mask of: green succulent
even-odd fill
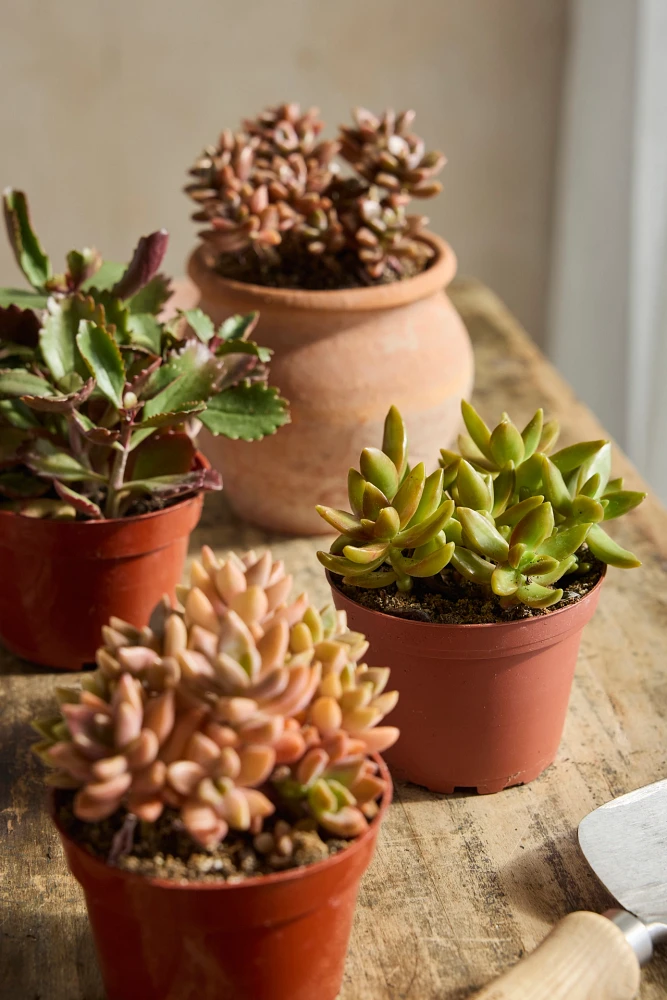
[[[454,511],[454,501],[443,495],[443,473],[440,469],[427,476],[423,462],[411,469],[408,465],[406,429],[399,411],[392,406],[385,421],[382,449],[364,448],[360,458],[360,471],[349,469],[348,491],[351,513],[320,505],[315,509],[340,534],[329,552],[318,552],[319,561],[330,571],[343,576],[345,582],[364,587],[381,587],[396,583],[400,590],[410,590],[413,577],[432,577],[439,573],[451,559],[455,546],[446,539],[444,529]]]
[[[427,477],[422,464],[408,469],[406,428],[398,411],[392,406],[387,418],[382,451],[365,448],[361,460],[361,472],[350,470],[348,485],[352,514],[318,506],[319,514],[341,533],[329,553],[317,553],[323,565],[349,583],[363,587],[378,587],[396,583],[400,589],[409,590],[414,577],[434,577],[448,564],[464,578],[494,591],[504,606],[519,603],[540,609],[559,602],[564,592],[554,585],[564,576],[589,569],[588,552],[605,563],[626,569],[640,564],[636,557],[610,538],[600,524],[629,512],[643,500],[645,493],[624,490],[622,479],[611,480],[611,445],[603,440],[576,443],[549,455],[560,433],[557,422],[545,423],[540,409],[521,432],[505,413],[492,431],[471,405],[464,401],[461,408],[468,433],[459,437],[459,452],[442,450],[441,469]]]
[[[32,289],[0,288],[0,507],[33,517],[102,519],[125,516],[139,497],[173,500],[204,489],[221,489],[220,474],[203,466],[196,453],[195,434],[201,423],[215,434],[252,441],[272,432],[290,419],[285,401],[266,382],[271,352],[250,339],[258,314],[232,317],[216,329],[210,318],[196,308],[165,322],[159,316],[171,293],[169,282],[159,271],[169,239],[164,229],[141,238],[128,265],[104,263],[96,250],[70,251],[65,272],[56,275],[32,228],[25,194],[9,189],[4,194],[5,221],[16,260]]]

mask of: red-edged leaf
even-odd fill
[[[77,391],[67,395],[55,397],[45,397],[25,395],[20,399],[33,410],[50,413],[66,413],[73,410],[87,400],[96,386],[95,379],[91,378]]]
[[[119,439],[119,432],[95,425],[88,417],[75,410],[72,415],[75,422],[82,435],[88,440],[96,444],[109,446]]]
[[[37,349],[40,324],[37,316],[32,309],[22,309],[13,304],[5,308],[0,307],[0,341],[7,341],[33,349]]]
[[[210,469],[201,469],[182,475],[168,475],[139,480],[135,480],[124,483],[123,489],[133,493],[144,492],[165,499],[183,495],[202,490],[222,490],[222,478],[216,470]]]
[[[58,495],[64,500],[68,502],[79,512],[92,519],[98,520],[103,518],[103,513],[99,506],[86,497],[68,487],[63,483],[55,480],[53,484]]]
[[[0,495],[15,499],[40,497],[49,491],[50,484],[24,472],[18,471],[0,472]]]
[[[168,241],[168,233],[163,229],[144,237],[141,237],[130,262],[121,278],[112,289],[112,295],[124,300],[133,296],[153,279],[157,274],[167,249]]]
[[[193,466],[196,452],[192,439],[185,433],[165,432],[151,436],[141,443],[131,455],[128,465],[128,479],[141,480],[167,475],[182,475],[190,472]]]

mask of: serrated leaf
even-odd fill
[[[110,291],[119,281],[125,270],[125,265],[121,263],[109,261],[104,261],[96,273],[90,278],[85,281],[82,286],[82,290],[90,292],[93,290],[106,291]]]
[[[29,309],[38,311],[45,308],[48,300],[48,295],[38,292],[12,288],[0,288],[0,307],[4,308],[14,305],[21,309]]]
[[[95,387],[95,381],[91,378],[76,391],[65,395],[53,396],[45,396],[25,395],[20,398],[27,406],[34,410],[49,413],[69,413],[86,401],[92,393]]]
[[[183,311],[182,314],[196,335],[202,342],[207,344],[215,335],[215,326],[210,317],[199,308],[192,309]]]
[[[91,278],[99,269],[102,263],[101,255],[94,248],[84,248],[83,251],[72,250],[67,254],[68,286],[71,289],[79,288],[83,283]]]
[[[275,433],[280,427],[290,422],[290,417],[287,402],[281,398],[276,388],[259,383],[237,385],[208,400],[207,408],[198,418],[215,435],[221,434],[234,440],[239,439],[247,441],[257,440],[267,435]]]
[[[86,481],[107,482],[105,477],[86,468],[71,454],[54,446],[47,439],[38,439],[24,461],[27,466],[38,475],[67,482],[78,481]]]
[[[160,324],[154,315],[147,313],[128,314],[127,323],[128,339],[131,344],[146,348],[153,354],[160,354],[161,350],[162,332]]]
[[[113,443],[119,439],[120,435],[119,431],[98,426],[88,417],[79,410],[75,410],[72,414],[73,419],[79,430],[86,439],[96,444],[110,447]]]
[[[121,277],[111,290],[113,295],[124,300],[134,297],[139,291],[149,284],[156,275],[162,263],[168,244],[168,233],[164,230],[160,230],[145,236],[141,237],[130,261]]]
[[[255,327],[259,319],[259,312],[255,311],[247,314],[231,316],[220,325],[216,335],[225,341],[246,339]]]
[[[131,314],[149,314],[157,316],[171,296],[172,292],[169,280],[162,275],[156,275],[150,281],[127,301],[127,305]]]
[[[27,200],[23,192],[9,188],[4,191],[4,212],[8,236],[18,265],[32,286],[41,290],[52,275],[50,260],[43,250],[31,225]]]
[[[142,492],[165,499],[188,494],[202,490],[218,490],[222,488],[222,480],[220,474],[214,469],[201,469],[182,475],[165,475],[142,480],[134,480],[124,483],[122,489],[129,493]]]
[[[162,434],[151,437],[134,450],[128,465],[128,479],[137,480],[144,480],[167,475],[182,475],[192,471],[196,450],[192,439],[186,433],[162,433]]]
[[[43,496],[49,489],[49,484],[42,481],[21,471],[0,472],[0,495],[13,499],[32,498]]]
[[[178,411],[166,413],[158,413],[147,419],[133,425],[136,429],[153,428],[176,425],[181,424],[202,412],[206,409],[206,404],[202,403],[201,404]]]
[[[55,489],[61,499],[71,504],[77,511],[94,520],[98,520],[103,518],[103,514],[101,508],[88,498],[66,486],[65,484],[56,480],[54,484]]]
[[[18,398],[0,399],[0,425],[3,421],[12,427],[24,430],[28,430],[40,426],[39,420],[30,409]]]
[[[232,340],[224,342],[215,350],[216,357],[223,357],[235,354],[245,354],[255,356],[264,364],[269,362],[273,353],[270,349],[258,345],[253,341]]]
[[[43,378],[21,369],[6,369],[0,371],[0,397],[8,398],[26,396],[56,396],[56,389]]]
[[[104,328],[86,320],[81,320],[76,340],[79,350],[96,382],[99,390],[117,408],[122,408],[123,391],[126,379],[125,368],[117,343]]]
[[[180,351],[171,355],[168,361],[164,363],[151,374],[142,391],[142,397],[149,399],[144,410],[144,418],[159,413],[182,409],[207,399],[221,376],[223,361],[217,361],[206,346],[197,341],[191,341]]]

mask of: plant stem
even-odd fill
[[[109,483],[105,507],[105,518],[117,518],[120,499],[119,495],[123,485],[132,431],[132,423],[129,419],[122,429],[119,443],[121,447],[116,452]]]

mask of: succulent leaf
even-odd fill
[[[593,458],[601,448],[609,443],[604,440],[581,442],[564,448],[555,453],[550,457],[553,463],[564,476],[578,468]]]
[[[478,511],[470,508],[458,507],[457,514],[464,531],[464,536],[480,555],[500,563],[507,559],[509,548],[507,540],[500,534],[492,523]]]
[[[558,602],[563,597],[563,591],[560,589],[552,589],[537,583],[533,582],[520,586],[516,593],[517,598],[523,603],[530,607],[537,608],[546,608]]]
[[[535,452],[539,445],[542,434],[543,422],[543,409],[538,409],[532,418],[524,428],[521,435],[523,440],[524,448],[523,461],[529,459]]]
[[[494,569],[494,565],[468,549],[457,545],[451,557],[451,563],[466,580],[483,585],[490,584]]]
[[[608,502],[604,510],[604,520],[610,520],[622,516],[640,504],[646,496],[646,493],[635,491],[619,490],[608,492],[603,496]]]
[[[485,479],[466,460],[462,460],[459,464],[456,483],[458,492],[458,505],[472,509],[490,511],[494,502],[492,493]]]
[[[592,524],[586,539],[589,548],[594,556],[606,564],[621,568],[634,568],[642,564],[634,554],[623,548],[606,534],[604,530],[597,524]]]
[[[491,433],[489,446],[493,459],[501,469],[514,466],[522,461],[524,457],[524,448],[523,439],[517,428],[506,415]]]
[[[491,432],[486,424],[471,404],[462,399],[461,410],[465,425],[474,443],[485,458],[493,461],[493,456],[490,445],[491,437]]]
[[[394,462],[381,450],[374,448],[366,448],[361,452],[360,463],[360,470],[363,477],[378,489],[391,501],[396,494],[399,483],[399,474]]]
[[[543,491],[546,498],[557,512],[568,515],[572,505],[570,495],[560,471],[551,461],[548,457],[542,456],[542,462],[543,484]]]
[[[530,549],[537,549],[546,539],[550,537],[554,529],[554,517],[552,505],[545,501],[539,506],[527,513],[514,528],[511,537],[511,545],[524,544]]]
[[[406,527],[411,521],[418,509],[424,491],[425,481],[425,467],[421,461],[411,471],[403,481],[392,501],[393,506],[398,514],[401,528]]]
[[[259,383],[253,383],[234,386],[207,400],[206,409],[198,418],[214,435],[223,435],[234,440],[253,441],[272,434],[291,421],[287,401],[282,398],[276,388]]]
[[[32,228],[27,199],[24,193],[7,187],[3,196],[5,221],[10,244],[13,250],[17,263],[31,285],[41,291],[52,276],[51,264],[48,257],[44,252]]]
[[[95,380],[100,391],[111,403],[119,409],[123,407],[123,391],[126,380],[125,367],[118,347],[115,341],[105,328],[85,320],[81,320],[76,340],[79,351]]]
[[[382,450],[392,461],[398,472],[399,478],[403,476],[408,461],[408,446],[407,431],[402,417],[396,406],[391,406],[385,419]]]
[[[539,554],[550,556],[561,562],[577,551],[586,539],[590,529],[590,524],[582,523],[558,531],[539,545]]]

